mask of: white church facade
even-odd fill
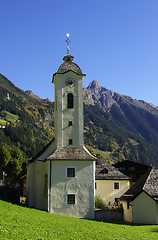
[[[95,172],[95,159],[84,146],[83,137],[83,115],[82,82],[85,75],[82,72],[78,65],[73,62],[73,58],[69,53],[63,58],[64,62],[60,66],[57,72],[53,76],[52,82],[55,84],[55,138],[35,157],[28,163],[27,170],[27,202],[28,206],[39,209],[45,210],[51,213],[59,214],[83,218],[94,219],[94,194]]]

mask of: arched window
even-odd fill
[[[70,92],[67,96],[67,108],[73,108],[74,103],[73,102],[73,94],[71,93]]]

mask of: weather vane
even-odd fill
[[[70,34],[68,32],[66,35],[67,37],[67,41],[66,39],[67,45],[67,54],[69,55],[70,48],[69,47],[70,39],[69,38]]]

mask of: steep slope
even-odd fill
[[[6,78],[0,74],[0,122],[5,123],[6,127],[5,129],[0,129],[0,143],[1,145],[5,143],[9,145],[15,145],[19,147],[24,153],[28,158],[35,154],[52,138],[53,134],[54,125],[53,120],[54,104],[51,102],[42,100],[42,99],[33,97],[16,87]],[[11,117],[7,116],[13,116]]]
[[[109,151],[120,160],[128,159],[150,164],[158,165],[158,152],[157,148],[158,144],[158,108],[151,104],[141,101],[135,100],[128,96],[121,95],[105,88],[100,85],[95,79],[90,84],[86,90],[85,88],[83,93],[85,105],[85,109],[87,109],[87,118],[92,120],[91,121],[87,120],[86,123],[87,130],[85,134],[88,137],[86,138],[91,139],[94,134],[96,141],[91,141],[96,144],[95,147],[100,149]],[[88,144],[92,144],[89,140],[88,140]]]

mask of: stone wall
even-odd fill
[[[106,221],[117,220],[123,220],[123,211],[119,210],[112,210],[109,209],[105,210],[95,210],[95,220],[102,220]]]

